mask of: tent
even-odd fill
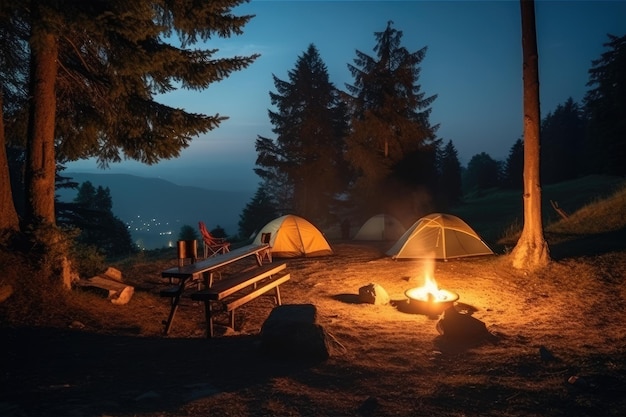
[[[252,244],[261,244],[261,236],[265,233],[271,233],[270,243],[271,251],[273,257],[284,258],[297,257],[301,256],[308,257],[312,257],[330,255],[333,253],[328,243],[320,231],[312,224],[308,221],[300,217],[293,215],[286,215],[275,219],[266,224],[259,232],[255,238]]]
[[[483,255],[492,255],[493,252],[470,226],[461,219],[450,214],[434,213],[423,217],[413,224],[397,242],[387,251],[387,255],[395,259],[412,259],[427,258],[448,260],[446,259]]]
[[[384,240],[382,241],[388,240],[393,241],[398,239],[405,233],[406,229],[395,217],[383,214],[379,214],[370,218],[363,224],[354,237],[354,240]]]

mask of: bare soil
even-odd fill
[[[218,338],[204,338],[203,306],[184,300],[169,336],[163,336],[161,321],[167,317],[168,300],[157,297],[161,287],[160,271],[176,264],[173,259],[139,262],[120,266],[126,280],[137,287],[128,305],[118,306],[90,294],[75,293],[71,311],[51,318],[45,327],[0,326],[0,416],[492,416],[626,416],[626,252],[621,238],[599,252],[587,245],[587,256],[577,253],[584,244],[569,248],[554,244],[555,261],[543,271],[531,274],[512,270],[505,254],[434,263],[434,276],[440,287],[460,294],[455,309],[485,324],[491,336],[476,340],[450,339],[436,330],[438,319],[407,311],[405,290],[421,285],[429,264],[421,261],[394,261],[383,255],[388,244],[335,242],[333,257],[286,259],[292,279],[280,288],[284,304],[314,304],[318,310],[318,321],[337,342],[329,359],[315,362],[265,356],[259,349],[259,330],[273,307],[270,297],[261,297],[237,309],[235,330],[218,325]],[[384,305],[358,303],[358,288],[375,282],[384,288],[393,302]]]

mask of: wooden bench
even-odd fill
[[[181,252],[179,247],[179,266],[167,269],[161,273],[162,278],[166,278],[173,285],[160,291],[160,296],[165,297],[170,299],[170,312],[167,319],[163,321],[164,327],[164,334],[168,335],[180,302],[181,297],[186,290],[195,285],[200,286],[204,284],[212,287],[213,277],[215,273],[220,274],[220,270],[226,266],[243,259],[254,256],[258,265],[262,265],[264,259],[268,259],[271,263],[271,255],[267,255],[270,250],[269,244],[264,243],[259,245],[249,245],[238,248],[224,254],[219,255],[186,265],[182,262],[180,262]]]
[[[229,326],[234,329],[234,319],[235,309],[269,291],[274,289],[274,296],[276,305],[281,305],[279,286],[290,279],[290,274],[285,271],[286,263],[280,264],[266,264],[216,282],[210,287],[190,294],[192,300],[204,302],[205,314],[208,338],[213,337],[213,307],[217,305],[217,311],[224,311],[229,313]]]

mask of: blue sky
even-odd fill
[[[437,135],[445,141],[452,140],[464,166],[476,153],[485,152],[495,159],[505,160],[513,143],[522,136],[522,65],[520,5],[518,0],[479,1],[341,1],[254,0],[233,10],[237,14],[253,14],[257,16],[244,28],[244,35],[207,42],[209,47],[218,48],[220,56],[262,54],[254,64],[201,92],[178,91],[158,98],[165,103],[192,112],[229,116],[219,128],[195,139],[179,158],[148,166],[132,161],[125,161],[102,172],[91,159],[68,164],[68,171],[123,173],[162,178],[178,184],[217,189],[256,190],[259,180],[253,171],[256,155],[254,143],[258,135],[274,138],[268,116],[271,105],[268,92],[275,91],[272,75],[287,81],[287,73],[311,43],[315,44],[328,69],[330,81],[342,90],[353,80],[346,64],[353,63],[357,50],[374,56],[375,32],[383,31],[388,21],[393,21],[393,27],[403,32],[402,44],[412,52],[426,46],[428,50],[421,66],[420,86],[425,95],[438,95],[432,106],[431,123],[440,125]],[[619,36],[626,34],[626,1],[550,1],[536,0],[536,20],[539,55],[541,107],[542,117],[570,97],[580,103],[587,89],[588,73],[592,60],[599,58],[608,39],[607,33]]]

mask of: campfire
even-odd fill
[[[409,289],[404,292],[408,298],[409,310],[415,313],[424,314],[430,316],[436,316],[440,314],[445,310],[453,305],[458,299],[459,295],[451,291],[439,288],[435,280],[430,274],[425,275],[425,282],[423,286]]]

